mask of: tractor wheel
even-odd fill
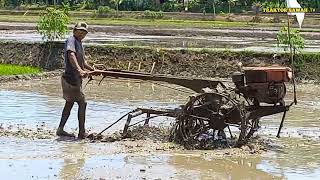
[[[177,118],[175,127],[173,132],[174,134],[174,141],[182,144],[187,148],[191,149],[193,148],[202,149],[215,148],[216,144],[220,144],[224,141],[227,147],[236,147],[243,145],[246,141],[253,133],[250,121],[246,120],[246,113],[245,109],[240,102],[236,98],[232,98],[230,94],[226,92],[216,92],[214,93],[203,93],[190,97],[190,99],[184,107],[182,113]]]

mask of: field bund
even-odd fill
[[[154,71],[155,73],[194,77],[228,77],[232,72],[237,70],[236,63],[242,62],[244,66],[267,66],[274,65],[291,66],[289,54],[279,53],[264,53],[245,51],[240,52],[211,50],[206,49],[200,50],[171,49],[149,48],[122,46],[102,46],[85,46],[87,61],[91,64],[103,64],[108,68],[115,68],[127,70],[130,61],[130,70],[137,70],[140,62],[141,64],[141,71],[150,72],[153,62],[156,62]],[[0,64],[12,64],[33,66],[42,68],[50,71],[63,68],[63,43],[59,42],[50,45],[42,43],[0,42]],[[311,80],[320,81],[320,53],[304,53],[296,55],[294,63],[297,78],[301,80]]]

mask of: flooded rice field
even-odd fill
[[[124,141],[109,143],[96,143],[71,139],[58,138],[54,134],[59,122],[64,102],[61,97],[60,78],[51,78],[53,79],[6,83],[0,84],[0,132],[6,131],[0,135],[0,159],[1,179],[8,179],[14,177],[14,179],[112,179],[318,179],[320,175],[320,125],[319,86],[309,85],[298,85],[298,105],[292,107],[288,113],[280,139],[276,138],[277,129],[281,119],[281,114],[268,117],[262,119],[262,127],[258,133],[260,137],[269,141],[268,151],[258,154],[233,156],[227,153],[218,150],[208,151],[167,150],[157,148],[158,142],[150,141],[134,141],[129,143]],[[96,81],[85,88],[88,103],[86,128],[92,132],[99,132],[124,114],[138,107],[152,108],[174,108],[186,102],[188,96],[193,93],[184,93],[148,82],[139,82],[107,79],[98,87]],[[75,106],[67,123],[65,130],[77,132],[77,106]],[[157,118],[150,121],[152,125],[161,126],[167,126],[175,120],[171,118]],[[106,134],[119,130],[123,127],[124,122],[108,130]],[[287,100],[291,101],[291,91],[289,87],[289,96]],[[181,87],[169,85],[172,89]],[[25,136],[21,136],[21,132],[25,133]],[[40,136],[32,136],[36,133]]]
[[[115,33],[93,32],[88,34],[84,42],[85,44],[98,45],[114,45],[137,46],[143,46],[163,48],[199,48],[222,49],[232,49],[236,51],[241,51],[246,50],[264,52],[282,52],[283,48],[277,47],[276,39],[270,38],[264,38],[264,36],[251,37],[249,36],[238,37],[234,36],[195,36],[177,35],[173,36],[167,35],[140,35],[132,33]],[[13,30],[9,31],[5,30],[0,30],[0,40],[18,41],[37,42],[42,41],[42,37],[34,30]],[[313,37],[313,40],[306,40],[304,51],[309,52],[318,52],[320,45],[320,41]],[[254,29],[252,32],[247,30],[247,33],[255,33]]]

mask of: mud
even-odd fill
[[[121,148],[117,149],[117,153],[124,153],[165,152],[169,151],[172,152],[185,151],[186,149],[180,145],[169,141],[170,132],[170,128],[166,127],[150,127],[138,126],[131,128],[126,137],[123,137],[120,132],[115,132],[109,135],[101,135],[97,138],[96,134],[90,134],[85,140],[80,140],[75,137],[57,137],[55,134],[56,129],[49,129],[44,122],[40,125],[37,125],[36,129],[27,128],[22,126],[13,126],[11,125],[7,127],[0,126],[0,138],[11,138],[39,140],[64,141],[90,143],[114,143]],[[253,138],[245,145],[240,148],[232,148],[228,147],[223,144],[218,145],[216,144],[214,149],[212,148],[213,151],[206,153],[206,157],[222,157],[226,156],[231,157],[243,157],[252,154],[261,154],[272,149],[271,141],[257,136]],[[77,134],[76,129],[70,133]]]
[[[167,125],[161,125],[161,124],[156,127],[154,126],[144,126],[140,125],[131,127],[128,132],[124,137],[121,131],[117,131],[111,134],[107,135],[102,135],[96,133],[92,133],[83,141],[93,143],[110,143],[115,142],[125,147],[130,153],[134,152],[147,151],[161,151],[184,150],[185,148],[178,144],[172,143],[171,136],[172,127]],[[26,127],[24,124],[10,125],[4,126],[2,123],[0,126],[0,137],[20,138],[35,139],[56,139],[55,129],[49,129],[45,122],[42,122],[37,125],[35,129]],[[236,156],[248,154],[260,154],[268,149],[268,142],[264,139],[259,137],[255,137],[246,144],[240,148],[233,148],[225,142],[215,141],[205,146],[196,146],[192,149],[221,150],[226,149],[223,151],[225,155]],[[75,138],[61,137],[57,140],[78,140]],[[73,129],[71,133],[75,135],[77,134],[77,129]],[[89,129],[89,132],[92,132],[92,129]],[[218,156],[222,155],[218,152]],[[143,144],[147,146],[141,145]]]
[[[46,126],[44,124],[40,127],[39,128],[38,126],[36,130],[19,126],[17,127],[10,126],[6,128],[2,127],[0,127],[0,137],[8,137],[13,138],[11,137],[18,138],[37,139],[52,139],[56,138],[55,131],[53,130],[47,129],[42,126]]]
[[[131,47],[133,46],[158,48],[175,49],[199,49],[204,48],[209,49],[222,50],[229,49],[235,51],[270,52],[281,53],[285,52],[284,48],[277,46],[277,42],[275,38],[249,37],[239,37],[217,36],[200,36],[188,37],[184,35],[175,36],[149,35],[140,35],[129,33],[114,33],[94,32],[90,32],[86,37],[83,43],[86,46],[104,46],[102,45],[127,46]],[[16,30],[12,31],[0,31],[1,34],[3,34],[0,38],[1,41],[37,42],[42,42],[43,40],[41,36],[35,31],[29,31],[25,30],[23,31]],[[302,52],[309,52],[313,53],[318,52],[320,44],[318,39],[307,39],[305,42],[305,46]]]
[[[249,177],[253,179],[278,179],[305,178],[316,179],[320,176],[319,169],[319,123],[318,119],[319,113],[318,103],[319,85],[298,85],[298,105],[289,110],[280,139],[275,138],[281,115],[272,116],[263,118],[257,139],[242,148],[206,150],[187,150],[182,147],[166,141],[162,141],[165,129],[159,127],[168,127],[173,120],[167,119],[155,119],[149,122],[153,125],[146,129],[133,129],[132,138],[122,139],[105,139],[106,142],[55,137],[54,133],[59,121],[61,111],[64,103],[61,97],[60,90],[57,86],[59,77],[46,80],[14,81],[0,84],[0,108],[5,111],[0,111],[1,123],[0,163],[3,177],[17,177],[17,179],[35,178],[68,179],[102,178],[107,179],[135,179],[140,178],[153,179],[157,178],[164,179],[214,179],[245,179]],[[148,108],[155,107],[172,108],[184,103],[187,99],[185,94],[146,82],[122,81],[108,79],[99,86],[95,83],[89,84],[85,91],[88,97],[87,124],[88,133],[98,133],[125,113],[142,106]],[[66,130],[77,134],[77,120],[75,107],[67,124]],[[124,123],[105,132],[103,137],[109,137],[123,128]],[[288,102],[292,96],[292,87],[288,86]]]
[[[214,26],[209,29],[197,28],[176,28],[164,27],[160,28],[156,27],[130,26],[110,26],[94,25],[90,25],[90,32],[100,32],[112,34],[117,34],[121,33],[126,34],[142,35],[146,36],[150,35],[163,36],[183,36],[187,37],[208,36],[237,37],[266,38],[271,38],[275,39],[278,31],[279,27],[233,27],[223,28],[218,26],[216,27]],[[0,22],[0,30],[36,30],[36,23],[14,23]],[[310,39],[314,40],[316,39],[320,39],[320,32],[314,32],[311,30],[302,30],[302,34],[306,39]],[[319,27],[313,27],[316,29]]]

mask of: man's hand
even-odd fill
[[[79,71],[80,77],[85,78],[88,76],[88,72],[86,71],[81,70]]]

